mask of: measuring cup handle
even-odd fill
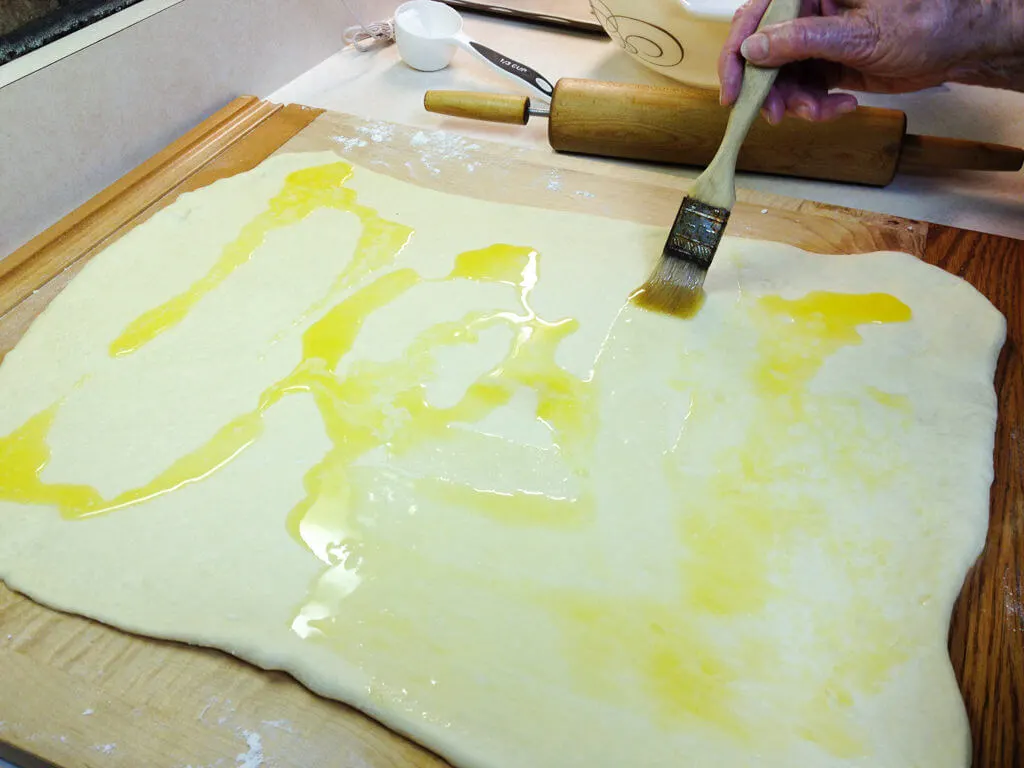
[[[466,39],[460,41],[466,49],[502,73],[520,80],[542,99],[550,102],[554,89],[554,85],[538,72],[531,68],[475,41]]]

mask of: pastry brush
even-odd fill
[[[633,298],[643,306],[671,314],[687,316],[697,310],[702,299],[705,278],[719,245],[736,199],[735,178],[737,159],[744,140],[778,74],[778,69],[759,67],[746,62],[740,94],[732,109],[723,138],[717,152],[705,170],[696,180],[681,205],[660,258],[647,281]],[[759,28],[796,18],[802,0],[772,0],[760,23]]]

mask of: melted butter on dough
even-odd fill
[[[335,277],[268,344],[289,344],[297,356],[290,372],[268,383],[250,410],[231,414],[207,439],[154,473],[151,481],[105,498],[96,487],[47,479],[53,427],[75,392],[65,391],[0,438],[0,503],[57,508],[64,521],[23,514],[5,535],[56,541],[76,536],[69,526],[105,526],[112,537],[155,504],[185,520],[174,499],[213,487],[263,449],[287,464],[291,449],[266,425],[277,408],[298,399],[313,403],[326,451],[304,470],[297,501],[279,514],[279,534],[319,561],[305,597],[275,587],[267,604],[292,618],[257,631],[254,619],[228,626],[217,612],[176,613],[184,628],[174,636],[230,647],[261,664],[266,647],[313,689],[353,702],[466,765],[565,765],[569,742],[582,764],[654,763],[685,752],[707,766],[759,757],[763,765],[837,765],[909,754],[913,765],[964,765],[967,730],[943,646],[948,607],[918,600],[915,578],[941,581],[951,602],[984,524],[982,484],[961,491],[979,507],[959,543],[922,529],[922,505],[937,503],[918,480],[932,467],[913,451],[936,440],[943,423],[918,414],[935,403],[906,384],[933,379],[936,371],[912,361],[945,333],[935,308],[954,300],[978,317],[974,330],[989,346],[971,354],[951,341],[937,353],[973,373],[950,387],[967,386],[992,414],[991,375],[1000,327],[989,307],[947,275],[884,253],[897,293],[873,291],[872,269],[778,247],[778,263],[730,240],[709,276],[707,302],[693,320],[659,317],[626,302],[649,265],[641,254],[658,233],[624,223],[593,223],[597,238],[621,234],[623,265],[587,264],[594,244],[570,246],[552,234],[583,219],[523,208],[521,237],[443,252],[439,235],[452,200],[314,156],[270,161],[283,185],[189,286],[127,322],[97,365],[118,365],[186,332],[186,319],[245,269],[262,269],[272,233],[288,232],[325,209],[349,216],[359,229],[351,257],[338,259]],[[147,616],[135,595],[83,597],[56,568],[26,581],[39,598],[145,631]],[[491,346],[494,332],[505,334],[498,362],[470,376],[454,405],[435,406],[426,385],[459,372],[444,353]],[[437,321],[400,307],[425,292],[455,289],[485,304]],[[991,425],[980,424],[948,459],[983,464]],[[507,207],[473,201],[481,234],[511,229]],[[500,419],[541,424],[548,442],[535,446],[508,433]],[[260,506],[237,479],[224,520],[243,523],[247,505]],[[411,333],[400,354],[379,359],[372,352],[406,325]],[[9,549],[0,570],[18,588],[19,560]],[[234,543],[213,539],[204,550],[229,562]],[[44,317],[59,333],[62,296]],[[756,291],[743,286],[743,273],[763,270]],[[402,222],[416,210],[424,211],[419,228]],[[916,711],[916,728],[892,720]],[[550,269],[557,289],[541,296]],[[22,346],[45,342],[36,328]],[[920,535],[925,556],[906,544]],[[378,209],[397,200],[393,216]]]
[[[679,568],[680,598],[676,607],[628,599],[618,602],[583,596],[564,597],[555,605],[574,639],[572,654],[579,678],[590,692],[614,698],[621,695],[622,659],[631,659],[660,717],[667,725],[688,718],[706,721],[751,744],[771,742],[776,724],[738,718],[732,687],[773,677],[779,664],[771,644],[752,641],[740,652],[720,648],[703,630],[704,618],[747,615],[768,609],[776,593],[770,559],[803,543],[800,537],[820,533],[823,510],[813,499],[776,499],[773,488],[784,481],[797,484],[810,468],[779,459],[773,446],[807,421],[807,410],[814,405],[813,429],[820,435],[845,426],[828,418],[828,400],[810,403],[807,385],[827,358],[843,347],[862,343],[858,326],[910,321],[911,309],[891,295],[815,292],[796,300],[764,295],[749,308],[759,327],[759,347],[750,376],[758,396],[758,409],[742,446],[716,459],[720,470],[707,482],[694,482],[672,450],[663,459],[682,513],[677,519],[682,557]],[[860,639],[822,691],[822,698],[790,714],[802,735],[838,757],[865,755],[865,741],[842,715],[852,702],[850,689],[871,688],[883,683],[890,668],[906,658],[895,642],[899,628],[874,620],[866,612],[859,621]],[[843,455],[819,468],[833,476],[860,477],[863,469]],[[841,697],[838,707],[825,701],[825,696]],[[825,633],[825,650],[837,637]]]
[[[332,163],[324,166],[295,171],[288,176],[280,193],[270,200],[266,210],[244,226],[236,238],[223,248],[222,254],[210,271],[186,291],[136,318],[110,345],[110,354],[117,356],[131,354],[160,334],[180,323],[197,303],[225,280],[239,267],[248,261],[270,232],[293,225],[319,209],[330,208],[354,214],[363,226],[354,256],[348,268],[339,274],[334,289],[340,289],[350,285],[353,275],[360,275],[386,264],[402,249],[411,233],[407,227],[383,220],[371,209],[357,204],[355,192],[343,186],[352,174],[352,167],[345,163]]]

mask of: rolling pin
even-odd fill
[[[547,116],[550,145],[557,151],[705,167],[710,162],[725,130],[729,109],[720,105],[717,92],[693,87],[659,87],[562,78],[556,85],[550,108],[536,108],[527,97],[459,91],[427,91],[423,105],[432,113],[525,126],[531,116]],[[879,186],[890,184],[897,172],[914,173],[955,170],[1019,171],[1024,163],[1024,149],[981,142],[906,134],[906,114],[896,110],[862,107],[827,124],[788,119],[775,127],[762,120],[754,122],[738,159],[739,170]]]

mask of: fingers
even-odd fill
[[[877,29],[862,14],[852,12],[837,16],[802,18],[767,27],[745,39],[740,46],[741,57],[755,64],[768,67],[778,67],[795,62],[811,59],[820,59],[854,67],[860,66],[868,60],[873,53],[878,41]]]
[[[812,121],[832,120],[857,108],[856,98],[848,94],[830,94],[827,90],[840,84],[851,71],[845,65],[854,66],[870,57],[877,43],[877,32],[864,16],[856,12],[856,0],[802,0],[802,18],[756,31],[770,0],[749,0],[737,13],[719,58],[718,68],[721,85],[720,100],[725,106],[734,103],[739,94],[745,62],[774,67],[814,59],[824,60],[807,67],[784,70],[762,106],[762,116],[772,124],[780,122],[787,113]]]
[[[783,96],[774,90],[766,100],[761,111],[762,117],[772,125],[778,125],[786,115],[792,115],[811,122],[829,122],[856,110],[858,105],[857,98],[850,94],[829,94],[819,97],[806,96],[793,100],[792,104]]]
[[[857,108],[857,100],[853,95],[840,93],[830,94],[818,89],[807,88],[797,85],[787,92],[780,92],[780,97],[785,105],[785,113],[809,121],[818,122],[831,121]]]
[[[823,121],[830,121],[836,119],[857,109],[858,103],[857,99],[853,94],[839,93],[825,94],[819,105],[818,120]]]
[[[762,106],[761,113],[764,118],[772,125],[776,125],[781,122],[786,111],[786,105],[784,93],[776,86],[769,93]]]
[[[784,69],[762,107],[762,116],[773,125],[780,123],[785,115],[791,115],[810,121],[828,121],[833,120],[856,109],[858,100],[848,93],[828,93],[826,80],[815,67],[804,68]]]
[[[738,96],[743,75],[744,60],[740,53],[740,47],[744,40],[755,31],[771,0],[749,0],[735,14],[729,33],[718,60],[718,72],[721,85],[720,100],[723,105],[731,105]]]

